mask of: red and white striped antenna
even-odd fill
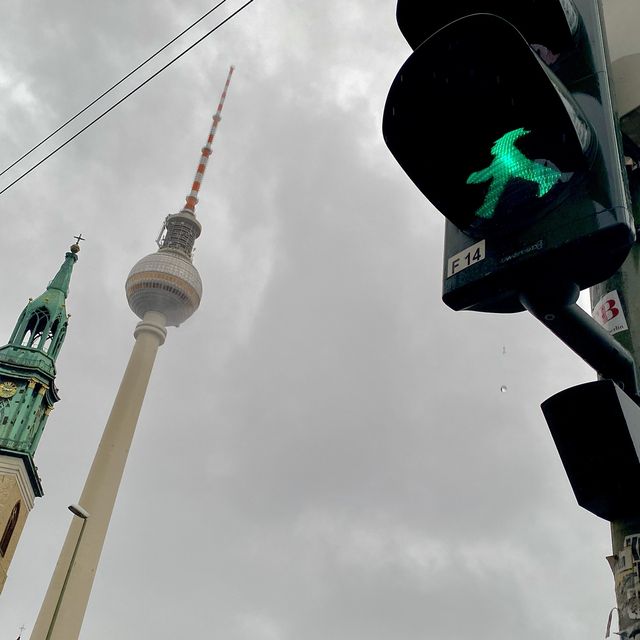
[[[213,121],[207,141],[206,145],[202,149],[202,153],[194,179],[190,194],[187,196],[185,205],[183,209],[195,215],[195,208],[198,201],[198,193],[202,183],[208,160],[212,152],[212,145],[218,124],[221,119],[221,114],[231,79],[234,70],[234,66],[230,66],[229,72],[224,87],[216,112],[213,117]]]

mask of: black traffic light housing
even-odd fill
[[[551,397],[542,404],[542,409],[578,503],[583,507],[596,515],[610,521],[631,517],[637,513],[637,488],[640,482],[640,406],[610,380],[599,380],[567,389]]]
[[[399,25],[414,50],[394,80],[385,106],[383,131],[386,143],[405,171],[432,204],[447,217],[442,298],[451,308],[503,312],[521,311],[520,294],[534,283],[548,282],[550,287],[576,284],[582,289],[605,279],[621,265],[635,237],[616,124],[613,113],[598,0],[482,0],[457,2],[437,8],[411,0],[399,0],[397,12]]]

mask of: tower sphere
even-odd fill
[[[168,249],[162,249],[157,252],[144,257],[135,264],[126,280],[126,293],[129,306],[138,317],[142,319],[147,311],[158,311],[166,317],[168,326],[178,326],[192,315],[197,309],[200,303],[202,294],[202,283],[199,273],[190,261],[179,252]]]

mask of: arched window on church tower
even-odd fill
[[[24,346],[32,348],[38,348],[38,345],[49,323],[49,314],[46,308],[37,308],[32,314],[27,323],[21,343]]]
[[[5,557],[11,539],[17,523],[20,511],[20,500],[14,506],[1,539],[0,540],[0,555]]]
[[[57,336],[56,335],[58,331],[59,321],[57,317],[52,324],[49,330],[42,349],[45,353],[49,353],[54,340]]]

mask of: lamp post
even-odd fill
[[[82,519],[82,524],[80,532],[78,536],[72,556],[69,563],[65,577],[48,630],[46,637],[46,640],[50,640],[58,614],[64,595],[67,584],[75,561],[77,552],[82,538],[87,521],[89,517],[89,513],[79,505],[71,505],[67,508],[76,516]]]

